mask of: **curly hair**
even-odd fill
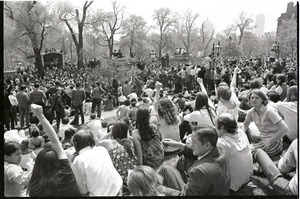
[[[174,124],[178,123],[178,117],[176,115],[176,109],[174,105],[167,97],[163,97],[158,103],[158,116],[162,118],[164,118],[168,125]]]
[[[155,137],[155,133],[153,129],[150,126],[149,119],[150,121],[150,113],[149,109],[148,109],[144,107],[140,107],[137,111],[137,116],[136,123],[137,129],[138,129],[142,140],[144,141],[148,141],[154,138]]]

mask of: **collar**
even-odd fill
[[[259,115],[263,113],[264,113],[267,108],[267,106],[263,105],[262,105],[260,109],[257,111],[254,107],[254,109]]]
[[[196,159],[201,160],[202,159],[212,151],[214,149],[210,150],[203,155],[202,156],[198,156],[198,158]]]
[[[81,154],[92,149],[92,147],[88,146],[84,148],[79,151],[79,154]]]

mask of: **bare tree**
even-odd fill
[[[34,53],[35,61],[35,66],[38,70],[38,74],[43,77],[44,73],[44,68],[42,63],[41,52],[47,28],[51,27],[48,13],[45,8],[45,7],[36,1],[11,2],[4,1],[4,7],[5,13],[11,20],[15,21],[19,29],[18,31],[22,32],[21,36],[27,35],[31,42],[32,48]],[[32,57],[20,48],[18,49],[23,52],[27,57]]]
[[[199,15],[198,13],[193,14],[192,11],[193,10],[187,9],[183,14],[183,19],[181,20],[182,24],[179,23],[177,29],[177,33],[180,39],[183,43],[186,49],[187,55],[189,55],[190,51],[191,42],[193,41],[192,38],[192,33],[196,31],[195,28],[195,22]]]
[[[251,26],[251,24],[253,21],[254,20],[250,17],[247,17],[246,14],[247,13],[241,12],[237,20],[235,20],[235,25],[239,30],[240,35],[239,36],[239,43],[240,45],[244,34],[244,31],[253,29],[256,26]]]
[[[74,15],[73,10],[70,9],[71,8],[67,6],[63,9],[58,9],[59,19],[62,21],[64,21],[68,28],[72,36],[73,41],[76,47],[77,57],[78,58],[77,63],[78,68],[84,67],[83,66],[83,30],[86,25],[87,11],[93,2],[93,1],[87,2],[89,1],[86,1],[83,7],[82,12],[82,16],[80,20],[80,16],[78,8],[74,10],[75,11],[75,15]],[[71,24],[70,20],[75,20],[77,24],[78,30],[78,38],[77,40],[76,34]]]
[[[168,8],[161,8],[159,9],[154,11],[153,19],[156,20],[158,27],[159,25],[159,30],[160,34],[159,41],[155,43],[157,43],[159,48],[159,53],[158,51],[159,58],[162,57],[162,50],[164,47],[167,41],[166,34],[173,25],[175,25],[176,21],[177,21],[176,16],[176,15],[172,13],[172,11]]]
[[[100,43],[98,40],[98,44],[101,46],[108,47],[109,53],[109,57],[112,57],[113,50],[114,44],[114,38],[122,26],[123,21],[124,17],[124,12],[125,8],[124,5],[120,5],[117,1],[112,1],[112,5],[113,11],[111,12],[107,12],[99,11],[97,16],[93,25],[93,27],[95,31],[106,44]]]
[[[139,53],[140,49],[138,48],[139,44],[145,40],[147,36],[146,35],[148,31],[146,27],[146,22],[141,16],[131,15],[124,21],[124,22],[122,26],[123,27],[124,35],[125,36],[121,37],[122,44],[128,47],[130,56],[132,59],[135,55],[135,54]]]
[[[213,38],[215,33],[215,29],[213,27],[210,31],[207,26],[206,28],[205,22],[204,21],[201,25],[199,37],[198,35],[198,39],[200,40],[200,43],[202,47],[203,52],[207,52],[206,51],[208,48]]]

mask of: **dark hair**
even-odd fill
[[[37,127],[34,127],[31,132],[32,137],[36,137],[39,136],[40,131],[39,130]]]
[[[108,122],[104,120],[100,122],[102,123],[101,124],[103,128],[106,128],[108,126]]]
[[[10,142],[5,142],[4,145],[4,155],[10,156],[10,155],[14,153],[18,150],[21,149],[21,145],[19,143],[12,141],[8,141]]]
[[[119,120],[115,122],[112,128],[112,137],[117,140],[117,142],[125,148],[128,153],[130,157],[135,157],[133,151],[131,149],[131,144],[130,139],[129,141],[127,134],[128,136],[128,131],[129,129],[127,124],[126,121],[122,120]]]
[[[276,81],[277,74],[274,74],[272,78],[273,83],[276,85],[277,83],[277,79]]]
[[[87,129],[81,129],[83,130],[79,130],[73,137],[73,143],[76,150],[78,152],[82,149],[88,146],[92,147],[96,146],[95,145],[94,135]]]
[[[26,87],[23,83],[20,87],[20,90],[25,90],[26,88]]]
[[[55,151],[51,150],[47,151],[43,150],[38,153],[38,154],[36,158],[31,178],[28,185],[27,193],[28,193],[30,197],[39,196],[51,196],[58,188],[59,180],[56,174],[59,168],[59,160],[57,155]]]
[[[217,139],[218,141],[218,135],[214,128],[208,127],[204,127],[203,129],[203,126],[196,126],[193,131],[198,135],[198,140],[203,144],[207,143],[208,142],[214,147],[216,147]]]
[[[76,84],[76,87],[80,87],[81,85],[80,81],[79,83],[78,81]]]
[[[74,134],[75,136],[76,131],[75,128],[71,127],[70,127],[66,129],[65,129],[64,133],[65,137],[65,139],[71,139]]]
[[[250,88],[253,89],[258,89],[262,87],[261,82],[257,79],[255,79],[251,81],[250,84]]]
[[[158,106],[157,113],[158,111],[158,115],[160,118],[164,118],[168,125],[175,124],[179,122],[177,117],[176,110],[175,106],[174,105],[170,99],[166,97],[164,97],[160,99],[157,106]]]
[[[96,118],[96,114],[95,113],[91,113],[90,118],[91,119],[95,119]]]
[[[64,117],[62,120],[62,124],[68,124],[69,122],[69,118],[68,117]]]
[[[284,74],[278,74],[276,78],[276,82],[277,80],[278,78],[278,80],[277,84],[280,85],[281,85],[286,82],[286,78]]]
[[[291,79],[293,80],[290,80],[289,85],[289,87],[296,85],[297,85],[297,83],[295,79]]]
[[[138,108],[136,118],[136,123],[137,129],[138,129],[142,140],[144,141],[148,141],[155,137],[155,133],[151,127],[150,126],[149,122],[150,118],[150,114],[149,109],[143,107],[139,107],[141,108]]]
[[[210,118],[212,122],[213,125],[214,123],[213,118],[213,114],[210,107],[208,103],[208,98],[206,94],[201,91],[197,94],[197,96],[195,102],[195,111],[198,111],[203,108],[206,107],[207,110],[209,114]]]
[[[125,107],[126,106],[129,106],[130,104],[129,100],[127,98],[124,102]]]
[[[218,129],[221,129],[222,125],[226,131],[231,134],[232,134],[236,133],[238,128],[237,123],[235,119],[231,114],[228,113],[224,113],[222,114],[218,117],[216,123],[217,121],[217,125]]]
[[[280,95],[275,91],[270,91],[267,93],[267,97],[269,97],[269,98],[272,102],[277,103],[279,100],[280,102]]]

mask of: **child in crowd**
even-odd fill
[[[34,129],[33,127],[32,133],[31,131],[32,136],[29,140],[29,147],[30,149],[34,149],[39,148],[44,146],[44,140],[42,136],[40,136],[40,134],[39,129],[35,127]]]
[[[62,119],[62,125],[60,127],[58,134],[59,138],[64,139],[65,134],[65,130],[72,126],[72,125],[69,124],[70,120],[69,122],[69,118],[65,117]]]
[[[23,170],[30,171],[32,171],[34,165],[34,161],[36,157],[36,155],[33,150],[29,149],[29,141],[30,140],[26,139],[21,142],[22,158],[20,164]]]
[[[22,155],[21,147],[19,143],[11,141],[4,143],[4,193],[5,197],[22,197],[24,192],[24,187],[27,186],[31,177],[31,172],[29,171],[23,171],[22,167],[20,166],[19,165],[21,161]]]
[[[65,105],[64,109],[65,115],[65,117],[69,117],[71,114],[71,107],[70,109],[69,105]]]
[[[101,127],[100,132],[100,139],[108,133],[108,122],[104,120],[101,120],[102,129]]]
[[[91,101],[89,98],[87,98],[85,103],[84,104],[84,114],[86,115],[90,115],[91,113],[92,102]]]

